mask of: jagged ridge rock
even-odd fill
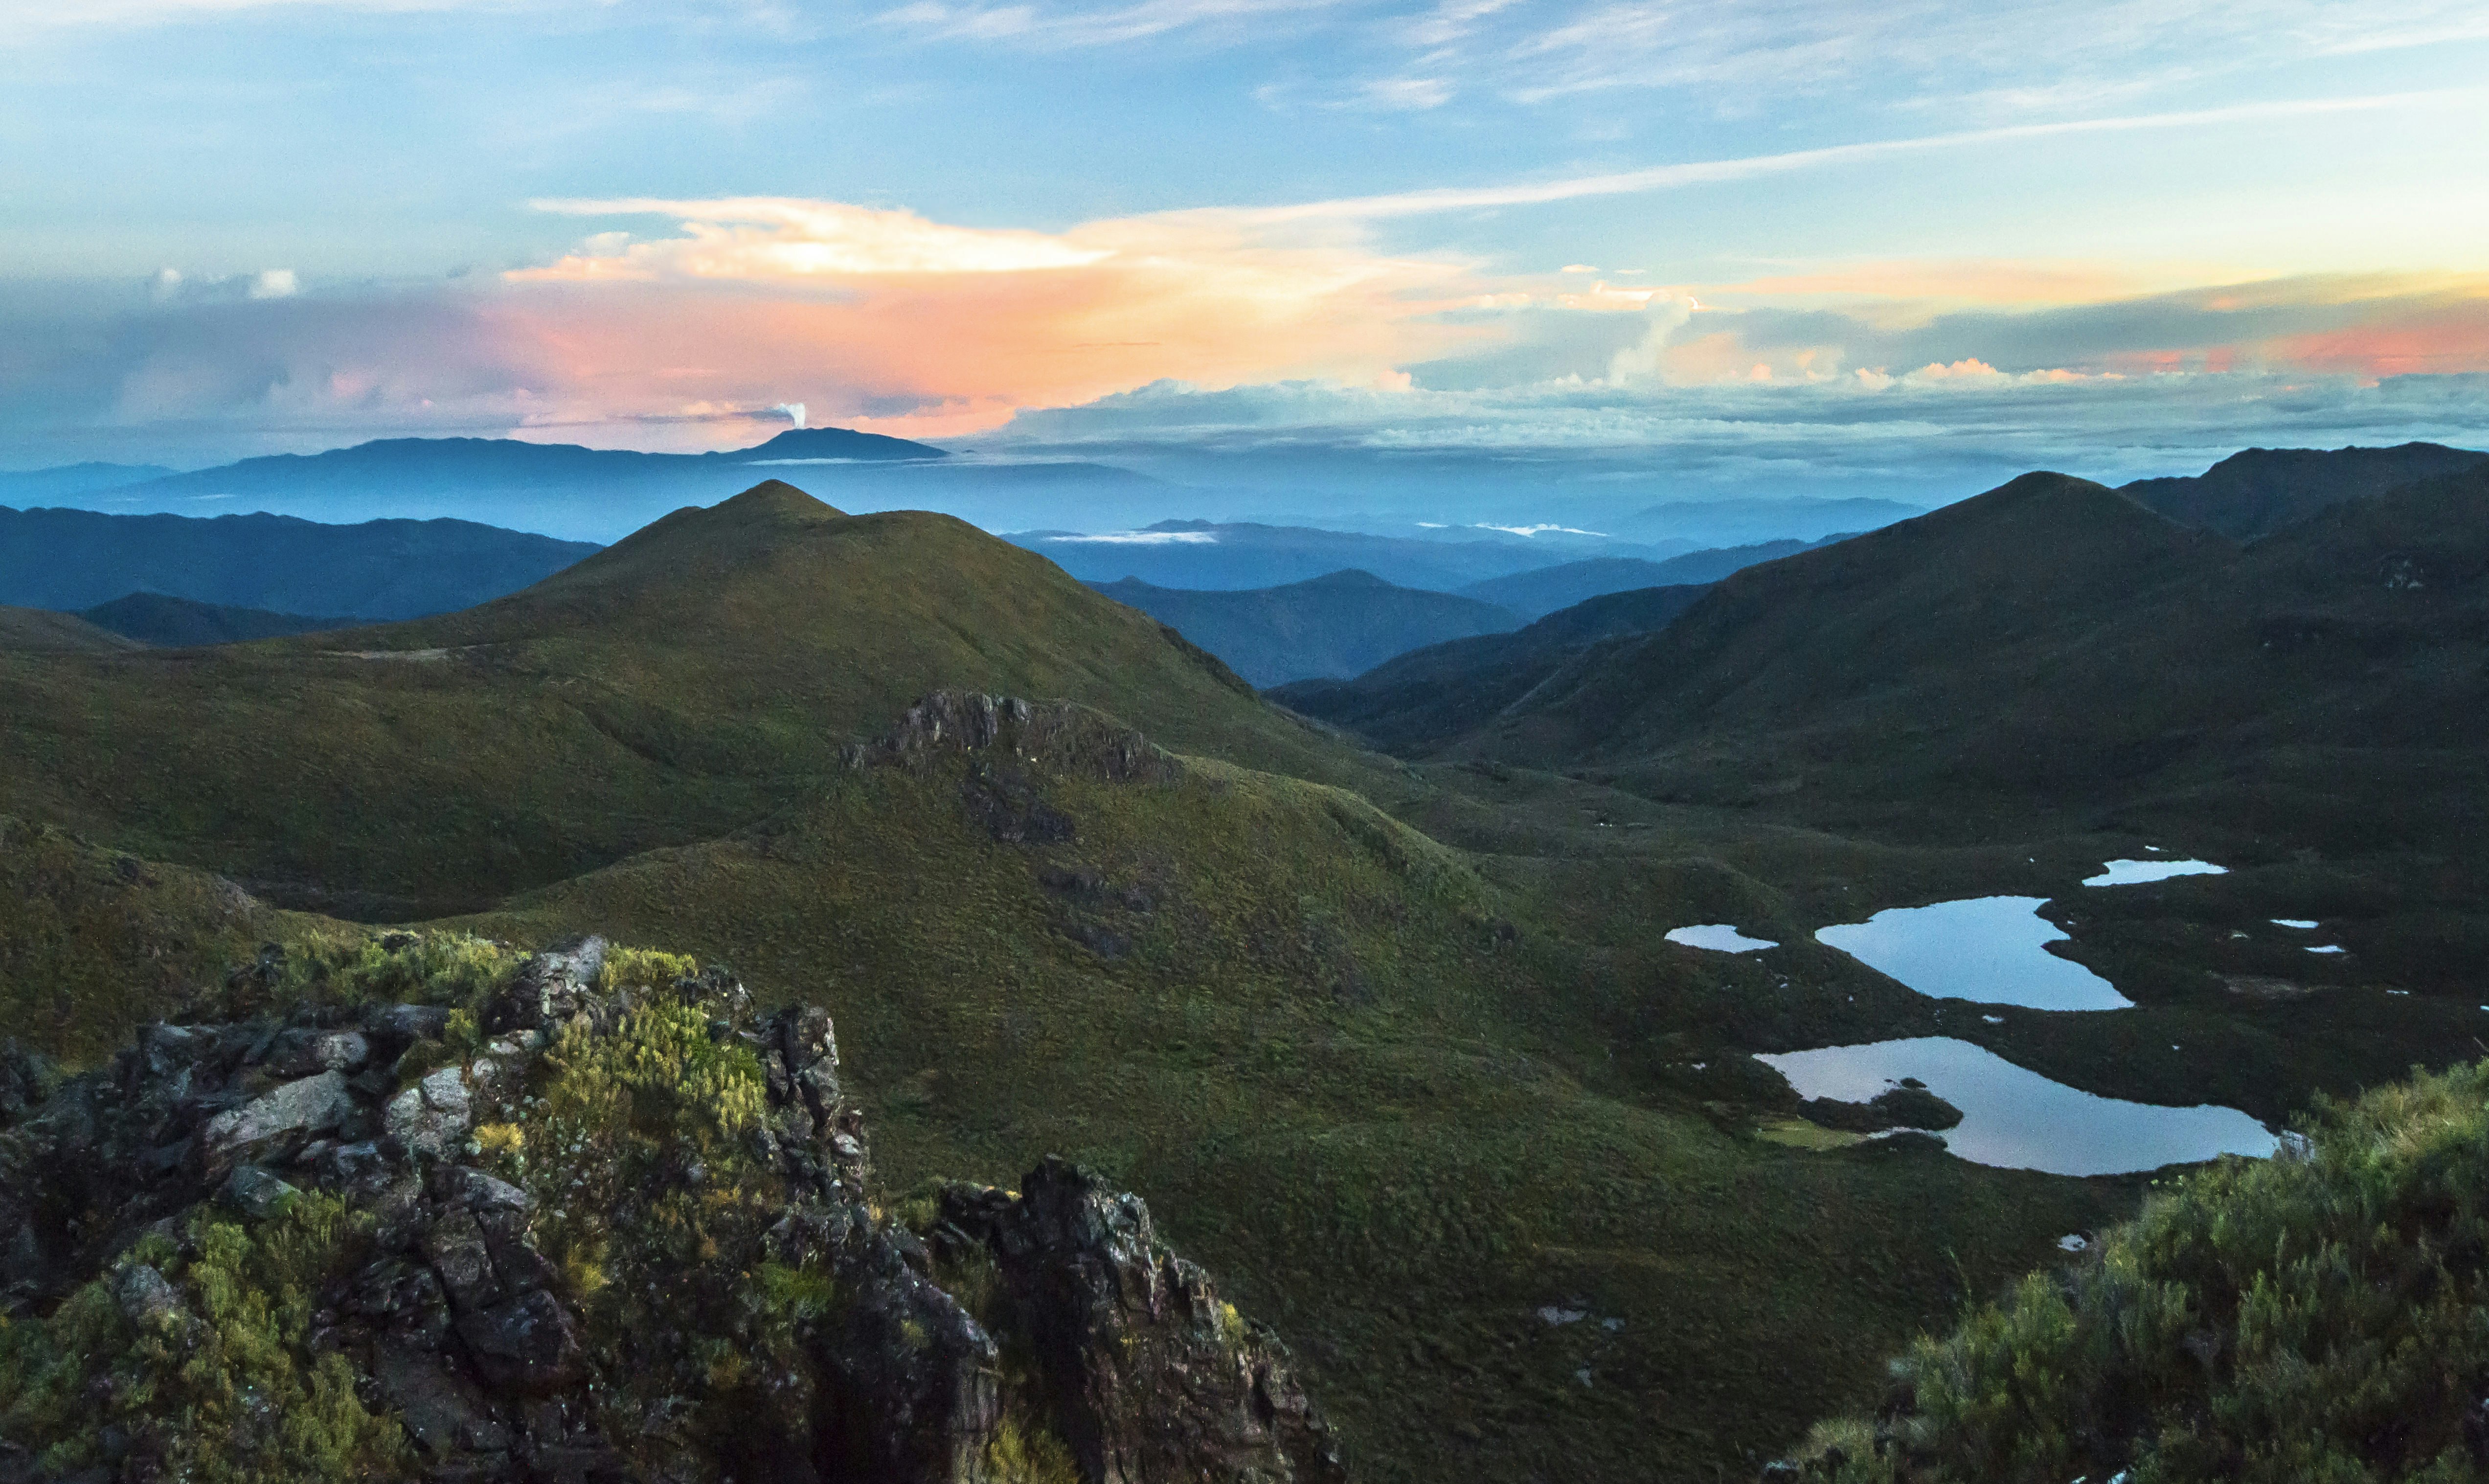
[[[1055,1159],[1031,1172],[1021,1195],[958,1185],[939,1203],[932,1247],[868,1199],[871,1169],[862,1115],[844,1096],[832,1018],[815,1005],[758,1016],[742,985],[717,969],[646,985],[596,939],[521,958],[463,1011],[385,1003],[299,1007],[285,1017],[148,1026],[107,1070],[63,1080],[2,1056],[16,1101],[0,1114],[0,1304],[31,1325],[97,1283],[133,1333],[168,1336],[155,1356],[177,1356],[205,1312],[190,1274],[222,1230],[334,1233],[308,1320],[275,1337],[303,1369],[339,1363],[400,1452],[390,1470],[443,1481],[757,1480],[980,1484],[1062,1477],[1111,1483],[1341,1480],[1339,1451],[1275,1337],[1218,1300],[1206,1274],[1163,1247],[1142,1202]],[[180,1448],[244,1447],[242,1440],[171,1436],[158,1417],[121,1415],[110,1450],[91,1435],[31,1441],[105,1461],[98,1479],[155,1479]],[[951,1291],[943,1252],[987,1264],[999,1288]],[[137,1351],[81,1363],[149,1364]]]

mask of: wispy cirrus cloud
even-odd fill
[[[1771,154],[1666,164],[1531,182],[1425,188],[1262,208],[1208,209],[1193,214],[1268,227],[1322,219],[1367,221],[1651,192],[1686,186],[1721,184],[1921,154],[2061,136],[2187,129],[2265,121],[2389,111],[2437,109],[2476,113],[2489,103],[2489,87],[2346,97],[2276,100],[2192,110],[2106,116],[2006,126],[1860,142]]]
[[[982,4],[972,0],[913,0],[907,4],[880,12],[874,18],[884,27],[930,39],[1017,43],[1047,48],[1076,49],[1133,43],[1182,31],[1210,30],[1299,13],[1320,12],[1346,4],[1350,0],[1137,0],[1133,3],[1107,6],[1032,3]]]

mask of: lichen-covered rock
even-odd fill
[[[241,1107],[215,1116],[200,1131],[197,1154],[205,1169],[221,1173],[240,1160],[289,1156],[308,1142],[311,1135],[332,1129],[357,1110],[344,1075],[332,1070],[286,1083]]]
[[[1146,1484],[1201,1477],[1308,1481],[1343,1479],[1346,1472],[1330,1428],[1293,1375],[1292,1361],[1275,1336],[1217,1298],[1208,1275],[1159,1243],[1146,1206],[1137,1196],[1111,1190],[1089,1172],[1051,1157],[1027,1176],[1017,1198],[987,1188],[955,1185],[944,1194],[943,1226],[954,1239],[981,1242],[994,1254],[1052,1390],[1067,1439],[1087,1478],[1112,1484]]]
[[[33,1366],[99,1404],[51,1413],[25,1446],[98,1483],[189,1476],[420,1478],[479,1484],[564,1481],[1020,1484],[1336,1480],[1339,1457],[1275,1339],[1220,1302],[1201,1270],[1163,1249],[1139,1200],[1050,1159],[1020,1194],[955,1188],[929,1243],[873,1203],[863,1116],[846,1099],[830,1014],[806,1005],[760,1016],[732,976],[594,940],[529,957],[462,939],[440,954],[463,966],[459,1004],[402,1004],[404,972],[383,961],[387,996],[356,1003],[352,979],[329,985],[335,1000],[247,1019],[148,1026],[108,1070],[67,1079],[0,1062],[0,1298],[13,1326],[0,1366]],[[422,939],[397,934],[383,954],[433,952]]]
[[[437,1157],[447,1152],[452,1143],[462,1138],[472,1124],[471,1101],[460,1068],[443,1068],[395,1095],[386,1106],[384,1125],[386,1134],[415,1156]]]
[[[588,1002],[610,947],[603,938],[592,936],[568,949],[550,951],[532,956],[512,983],[494,1000],[484,1026],[491,1031],[540,1029],[560,1024]]]

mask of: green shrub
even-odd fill
[[[112,1293],[120,1269],[77,1290],[46,1319],[0,1325],[0,1434],[36,1450],[45,1470],[65,1474],[100,1464],[107,1432],[162,1460],[161,1476],[212,1484],[269,1484],[409,1476],[414,1470],[404,1433],[394,1419],[368,1412],[356,1394],[354,1370],[340,1355],[312,1355],[303,1344],[317,1289],[360,1260],[372,1219],[333,1197],[312,1194],[292,1203],[284,1213],[249,1227],[196,1213],[189,1219],[185,1260],[162,1239],[142,1240],[123,1261],[157,1265],[183,1299],[183,1311],[143,1328],[126,1319]]]
[[[2289,1481],[2476,1478],[2481,1470],[2464,1432],[2489,1388],[2489,1062],[2375,1091],[2352,1104],[2325,1103],[2305,1126],[2312,1152],[2264,1162],[2230,1159],[2174,1183],[2070,1271],[2028,1275],[2007,1302],[1975,1310],[1950,1337],[1924,1340],[1896,1365],[1896,1403],[1880,1430],[1854,1418],[1817,1427],[1804,1453],[1812,1476],[1848,1481],[2061,1481],[2127,1472],[2134,1484],[2219,1478]]]

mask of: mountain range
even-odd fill
[[[2214,529],[2235,540],[2247,541],[2273,532],[2336,503],[2371,498],[2420,481],[2468,471],[2489,463],[2489,454],[2414,442],[2394,447],[2329,450],[2250,448],[2225,458],[2201,475],[2135,481],[2120,487],[2120,493],[2182,524]]]
[[[597,547],[455,520],[388,520],[343,526],[261,513],[205,517],[112,515],[66,508],[0,509],[0,602],[75,612],[145,591],[217,606],[299,614],[387,620],[465,608],[522,587],[596,551]]]
[[[271,455],[184,473],[107,465],[0,474],[0,503],[71,505],[113,513],[207,514],[220,507],[350,524],[378,519],[450,518],[526,529],[568,540],[606,542],[679,506],[713,504],[775,471],[797,471],[865,507],[947,508],[986,523],[1017,524],[1068,502],[1093,507],[1111,520],[1119,501],[1133,515],[1161,513],[1166,487],[1128,471],[1073,462],[1020,462],[963,459],[931,445],[844,428],[791,429],[751,448],[700,454],[668,454],[473,438],[384,440],[310,455]]]
[[[1537,618],[1603,594],[1651,587],[1697,585],[1717,581],[1741,568],[1845,538],[1845,533],[1828,535],[1812,542],[1789,539],[1688,553],[1659,560],[1638,557],[1596,557],[1521,572],[1472,584],[1458,590],[1468,596],[1507,607],[1529,617]]]
[[[1091,585],[1106,596],[1159,619],[1220,659],[1257,687],[1314,677],[1358,674],[1393,656],[1450,638],[1502,632],[1520,626],[1521,618],[1510,610],[1458,595],[1400,587],[1363,571],[1345,570],[1298,584],[1237,591],[1160,588],[1132,579]]]
[[[1453,739],[1513,706],[1564,669],[1566,662],[1599,640],[1661,630],[1707,592],[1707,584],[1639,588],[1592,597],[1511,632],[1453,640],[1410,649],[1350,679],[1304,679],[1272,688],[1271,698],[1304,714],[1345,728],[1393,753],[1418,753]]]
[[[821,1426],[845,1439],[917,1416],[883,1392],[930,1354],[994,1354],[944,1394],[1032,1408],[1016,1413],[1009,1477],[1098,1477],[1037,1376],[1162,1376],[1169,1356],[1207,1396],[1314,1397],[1362,1477],[1741,1478],[1813,1436],[1791,1469],[1836,1479],[1993,1463],[1957,1390],[2007,1397],[2047,1451],[2049,1479],[2129,1466],[2205,1396],[2286,1391],[2292,1356],[2381,1377],[2398,1438],[2460,1439],[2471,1392],[2411,1338],[2422,1299],[2353,1302],[2281,1250],[2272,1186],[2313,1181],[2289,1241],[2418,1281],[2472,1282],[2438,1140],[2477,1143],[2470,1083],[2417,1082],[2357,1115],[2321,1101],[2442,1066],[2471,1046],[2488,944],[2489,470],[2322,500],[2311,514],[2245,543],[2061,474],[2029,474],[1977,498],[1716,581],[1603,595],[1509,631],[1398,655],[1367,675],[1276,692],[1043,557],[939,514],[847,514],[777,480],[678,511],[507,595],[457,612],[338,632],[140,649],[83,620],[0,611],[0,1206],[55,1216],[95,1206],[94,1260],[8,1322],[0,1409],[63,1462],[135,1456],[126,1392],[89,1373],[149,1334],[192,1335],[176,1384],[325,1374],[409,1468],[499,1468],[501,1437],[605,1457],[623,1412],[518,1409],[501,1434],[373,1399],[489,1378],[509,1346],[488,1273],[579,1356],[546,1351],[548,1394],[628,1397],[631,1446],[733,1452],[681,1418],[820,1417],[752,1378],[848,1409]],[[1957,1157],[1935,1134],[1864,1138],[1872,1104],[1809,1099],[1759,1056],[1889,1042],[1943,1043],[2143,1111],[2217,1104],[2272,1125],[2326,1105],[2307,1158],[2074,1178]],[[2009,894],[2039,904],[2052,956],[2112,981],[2128,1008],[2063,1014],[1921,993],[1817,937],[1896,908]],[[1033,1317],[1059,1312],[987,1240],[1058,1181],[1098,1200],[1059,1229],[1131,1258],[1057,1334]],[[2176,1298],[2126,1324],[2121,1273],[2286,1297],[2312,1328],[2255,1333]],[[760,1222],[830,1181],[867,1270],[808,1265],[831,1218]],[[458,1107],[492,1111],[381,1211],[406,1142]],[[2222,871],[2099,889],[2103,861],[2193,856]],[[2410,1378],[2290,1336],[2332,1333],[2426,1355]],[[266,1099],[320,1098],[340,1134],[287,1143]],[[181,1328],[184,1314],[267,1288],[247,1332]],[[258,1176],[207,1183],[204,1161],[251,1129]],[[425,1367],[371,1334],[450,1324]],[[1734,926],[1751,952],[1693,946],[1679,929]],[[500,1017],[512,1003],[558,1029],[541,1041]]]

